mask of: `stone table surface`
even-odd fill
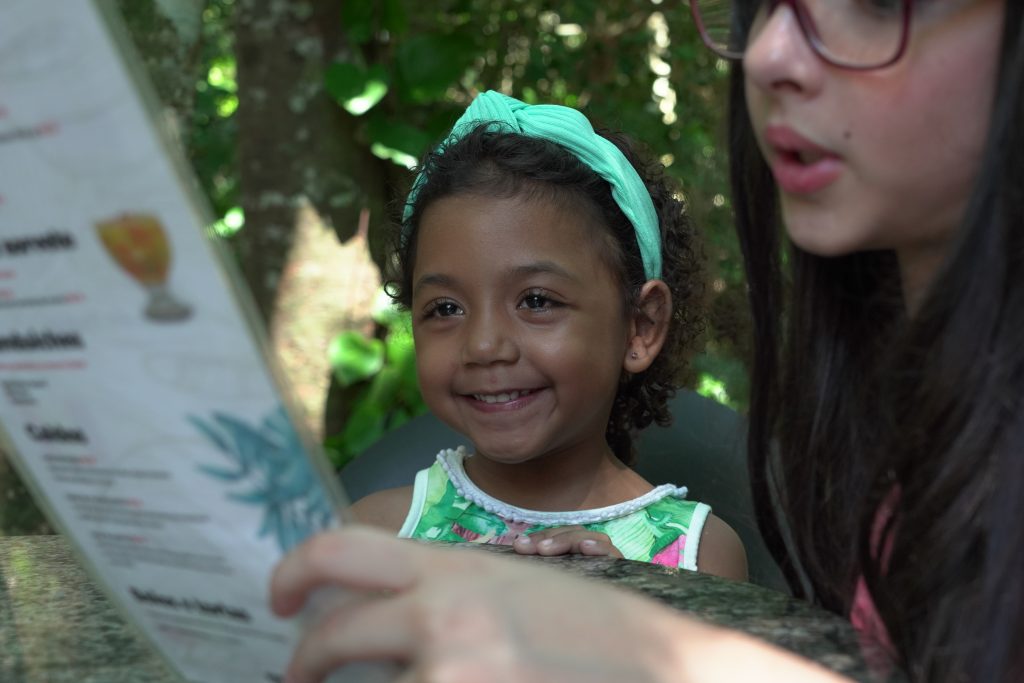
[[[179,683],[180,679],[121,616],[78,563],[65,538],[58,536],[0,537],[0,680],[4,683],[119,683],[126,682]],[[570,556],[553,558],[521,557],[520,561],[540,562],[591,578],[634,590],[712,623],[744,631],[802,655],[859,681],[873,680],[859,652],[856,636],[846,621],[806,603],[762,587],[647,564],[604,558]],[[492,552],[510,553],[510,549],[489,547]]]

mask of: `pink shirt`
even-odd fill
[[[858,634],[863,654],[869,666],[876,671],[887,674],[891,669],[896,658],[895,651],[887,628],[879,614],[863,576],[857,579],[849,616],[852,625]],[[897,486],[882,502],[875,517],[871,534],[871,549],[873,554],[877,554],[879,542],[886,523],[892,518],[899,496],[899,490]],[[891,552],[891,537],[882,552],[882,571],[886,570]]]
[[[878,613],[871,595],[862,576],[857,582],[849,616],[851,624],[857,632],[862,653],[869,667],[874,671],[886,674],[891,670],[895,656],[894,649],[886,626]]]

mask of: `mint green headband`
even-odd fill
[[[477,96],[453,127],[445,145],[456,141],[482,123],[494,122],[498,127],[507,127],[511,132],[552,141],[567,149],[611,185],[613,198],[634,227],[647,279],[660,279],[662,266],[660,233],[657,215],[652,199],[638,173],[615,145],[595,132],[586,117],[575,109],[557,105],[531,105],[494,91],[488,91]],[[419,190],[426,181],[425,173],[421,172],[415,180],[404,209],[403,222],[409,221]]]

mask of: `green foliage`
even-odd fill
[[[694,388],[743,411],[748,393],[745,365],[749,324],[745,310],[744,278],[727,195],[727,166],[722,134],[726,65],[704,48],[686,8],[678,3],[638,3],[631,1],[568,0],[553,6],[538,0],[444,0],[414,4],[413,0],[346,0],[341,22],[354,48],[328,70],[325,86],[360,121],[359,136],[375,155],[409,169],[447,130],[476,92],[494,88],[529,102],[557,103],[582,109],[596,124],[626,131],[654,151],[681,185],[693,219],[703,233],[709,273],[710,323],[705,350],[696,358],[688,380]],[[367,91],[371,76],[387,89],[363,114],[345,103]]]
[[[330,348],[330,361],[336,379],[343,388],[353,388],[357,390],[353,408],[341,433],[326,437],[325,448],[334,465],[340,468],[386,433],[426,410],[418,385],[410,317],[408,313],[399,311],[384,294],[374,314],[374,319],[385,332],[383,340],[375,338],[367,339],[355,332],[346,332],[333,339]]]
[[[414,150],[425,149],[432,141],[428,135],[418,128],[382,114],[368,119],[366,129],[372,141],[371,151],[380,158],[391,160],[400,165],[411,168],[416,164],[418,155],[414,154]]]
[[[229,238],[244,227],[245,219],[244,211],[239,207],[235,206],[227,210],[221,219],[217,220],[212,227],[214,233],[223,238]]]
[[[196,83],[192,122],[186,140],[189,158],[217,220],[223,221],[233,209],[237,215],[215,229],[227,237],[241,227],[238,194],[238,176],[235,164],[235,152],[237,145],[237,128],[235,113],[238,105],[232,21],[233,5],[232,0],[209,0],[203,13],[202,38],[200,43],[203,77]]]
[[[337,62],[330,65],[325,74],[324,88],[350,113],[357,116],[365,113],[371,109],[384,97],[388,90],[388,75],[379,64],[367,69],[355,64]]]
[[[442,99],[450,86],[466,71],[466,67],[476,56],[475,46],[468,36],[453,32],[448,34],[417,35],[399,44],[395,51],[395,65],[400,97],[407,103],[426,104]]]
[[[329,349],[330,364],[341,386],[346,387],[367,379],[379,373],[383,367],[385,359],[385,343],[375,338],[366,339],[360,332],[347,331],[340,334],[332,340]]]
[[[745,363],[749,338],[743,273],[726,190],[727,167],[722,136],[726,66],[703,48],[686,8],[678,3],[639,3],[628,0],[571,0],[553,5],[536,0],[437,0],[426,4],[409,0],[347,0],[338,4],[341,27],[350,45],[324,71],[323,88],[356,123],[355,140],[377,156],[408,170],[441,138],[477,91],[497,89],[530,102],[558,103],[582,109],[596,124],[621,129],[645,143],[666,164],[688,200],[691,216],[702,232],[709,273],[710,323],[704,351],[695,358],[688,379],[693,389],[742,411],[748,395]],[[332,341],[330,363],[347,396],[355,395],[343,432],[327,436],[327,449],[339,466],[408,417],[424,410],[416,385],[411,339],[393,319],[371,340],[351,332]],[[196,171],[219,220],[215,229],[227,236],[242,228],[234,154],[237,131],[231,0],[209,0],[204,15],[202,46],[205,78],[198,83],[189,148]],[[390,199],[401,202],[403,188],[400,182]]]
[[[17,475],[12,466],[6,459],[5,455],[0,450],[0,536],[8,535],[12,536],[54,533],[52,529],[37,507],[27,488]]]
[[[533,103],[557,103],[582,109],[597,124],[623,130],[647,144],[680,182],[694,220],[703,234],[709,272],[710,326],[704,351],[693,361],[689,384],[699,392],[743,411],[749,393],[745,363],[749,334],[742,264],[733,229],[722,131],[726,66],[703,48],[684,3],[625,0],[566,0],[557,4],[535,0],[345,0],[336,4],[348,47],[324,72],[324,89],[356,122],[355,139],[378,157],[408,169],[442,136],[477,92],[493,88]],[[338,381],[356,395],[343,431],[328,437],[325,445],[339,468],[390,429],[425,410],[416,381],[413,349],[407,319],[384,307],[377,313],[381,339],[341,336],[331,344],[331,363]],[[217,232],[227,236],[243,228],[235,154],[237,140],[233,0],[206,0],[200,44],[203,76],[196,85],[192,121],[185,138],[191,161],[215,215]],[[19,534],[47,528],[35,512],[25,489],[16,485],[6,488],[11,504],[0,505],[0,528]],[[391,199],[402,200],[400,184]]]

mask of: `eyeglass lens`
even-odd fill
[[[899,54],[903,42],[906,7],[902,0],[799,0],[795,3],[776,0],[693,0],[707,39],[713,48],[723,56],[735,58],[741,57],[748,43],[759,35],[773,13],[786,5],[789,11],[795,11],[804,34],[817,52],[829,61],[856,67],[868,67],[889,62]],[[746,26],[750,26],[749,37],[744,36]]]

